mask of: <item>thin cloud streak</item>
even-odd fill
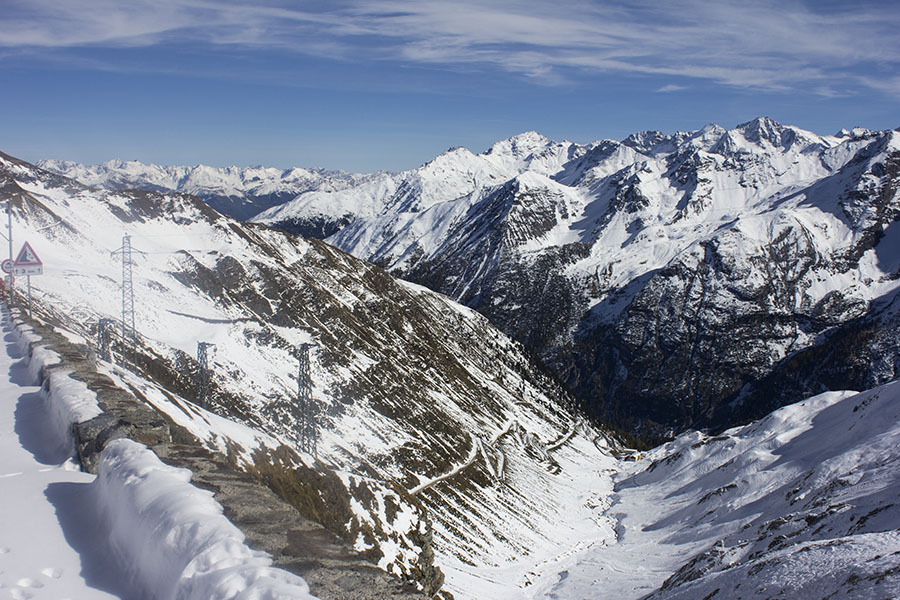
[[[900,58],[900,7],[866,4],[837,12],[815,12],[797,0],[786,3],[688,0],[677,5],[641,0],[624,6],[577,0],[567,3],[563,10],[542,0],[487,2],[420,0],[336,0],[320,10],[298,10],[289,5],[193,0],[134,0],[126,6],[114,0],[8,0],[11,16],[0,22],[0,48],[125,47],[155,46],[174,42],[276,50],[349,61],[392,61],[439,66],[467,65],[476,68],[495,67],[549,86],[564,83],[587,73],[658,75],[705,80],[732,87],[771,90],[820,90],[823,95],[841,94],[860,87],[881,93],[896,92]],[[863,74],[874,65],[886,73],[882,79]],[[657,91],[675,91],[669,86]]]

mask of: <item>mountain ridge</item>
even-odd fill
[[[856,129],[825,137],[760,116],[730,129],[712,124],[688,133],[638,132],[619,141],[555,142],[533,131],[499,141],[479,155],[455,147],[416,169],[376,177],[342,189],[308,192],[256,216],[254,220],[305,235],[317,234],[341,249],[473,307],[540,356],[595,414],[650,437],[693,427],[726,426],[743,417],[728,408],[787,365],[788,356],[817,346],[870,310],[875,299],[895,288],[890,246],[893,234],[885,235],[896,215],[898,133]],[[742,353],[721,329],[728,321],[751,351]],[[885,381],[883,374],[866,379],[874,384]],[[654,380],[638,374],[660,373]]]
[[[76,179],[84,185],[112,190],[142,189],[152,191],[169,191],[190,193],[199,197],[221,212],[242,219],[248,219],[263,210],[289,200],[306,191],[338,189],[355,184],[377,174],[365,175],[315,168],[296,167],[282,169],[260,166],[240,167],[236,166],[216,167],[200,164],[192,166],[167,166],[131,160],[112,159],[96,165],[87,165],[65,160],[40,160],[35,166]]]

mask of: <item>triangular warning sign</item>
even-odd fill
[[[28,242],[25,242],[17,257],[14,262],[14,265],[19,267],[28,266],[40,266],[42,263]]]

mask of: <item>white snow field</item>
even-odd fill
[[[9,376],[0,376],[0,596],[19,600],[35,598],[59,599],[128,598],[202,600],[239,598],[243,600],[313,599],[303,579],[272,566],[268,556],[244,545],[244,535],[226,519],[211,493],[190,485],[190,471],[166,466],[149,449],[128,439],[112,441],[102,453],[98,476],[83,473],[71,459],[73,446],[68,434],[70,424],[94,417],[100,412],[92,392],[60,370],[49,375],[45,392],[32,383],[43,365],[59,362],[52,351],[39,346],[30,359],[21,357],[23,344],[33,338],[26,328],[16,331],[11,327],[9,312],[3,311],[6,351],[0,353],[0,366]]]

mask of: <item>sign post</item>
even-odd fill
[[[8,301],[11,301],[12,288],[13,284],[13,278],[12,274],[13,268],[13,263],[11,259],[4,259],[0,264],[0,269],[5,275],[4,279],[6,283],[4,296],[9,295]]]
[[[7,236],[8,243],[9,255],[8,260],[12,261],[13,242],[12,221],[12,200],[8,199],[6,204],[8,237]],[[10,275],[9,280],[9,288],[10,300],[12,300],[14,289],[14,279],[11,273]]]
[[[28,242],[26,241],[12,265],[12,274],[17,276],[24,275],[27,277],[28,298],[28,310],[29,318],[31,315],[31,292],[30,279],[31,275],[41,275],[43,272],[43,264]],[[4,261],[0,266],[5,271],[7,261]]]

